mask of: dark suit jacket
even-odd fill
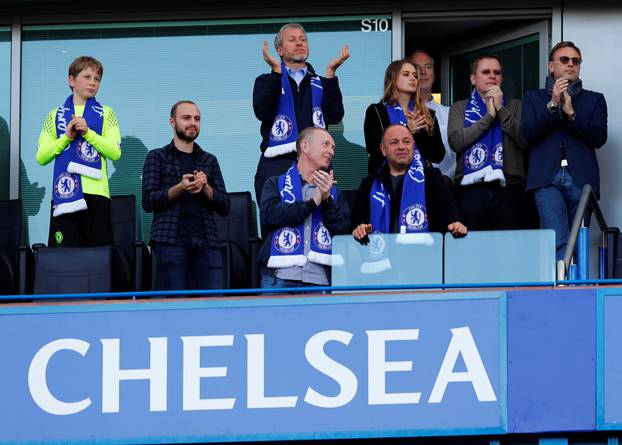
[[[260,148],[263,153],[269,144],[269,135],[277,113],[282,87],[280,73],[271,72],[261,75],[256,78],[253,91],[253,107],[255,115],[261,122],[260,130],[262,138]],[[307,74],[298,86],[291,77],[288,78],[293,98],[297,127],[299,132],[305,128],[314,126],[312,116],[311,77],[315,76],[315,72],[312,66],[307,63]],[[326,125],[337,124],[341,121],[344,115],[343,101],[337,76],[330,79],[320,76],[323,89],[323,96],[322,109]]]
[[[552,114],[546,107],[552,96],[543,89],[527,92],[523,99],[521,124],[524,136],[532,146],[528,171],[527,190],[535,189],[549,185],[560,166],[563,151],[568,162],[568,168],[576,185],[582,188],[586,184],[590,184],[598,197],[599,195],[599,168],[594,149],[600,148],[607,141],[607,108],[604,96],[600,93],[584,90],[572,99],[573,107],[576,113],[575,121],[571,121],[561,112]]]
[[[446,233],[448,224],[461,220],[453,195],[449,190],[440,171],[436,168],[425,165],[425,192],[429,231]],[[362,180],[352,211],[352,230],[360,224],[370,224],[370,192],[375,176],[371,175]],[[389,227],[393,227],[395,222],[399,217],[399,205],[402,195],[403,181],[397,190],[393,190],[388,166],[386,163],[379,172],[379,177],[385,188],[390,194],[391,204],[391,219]]]

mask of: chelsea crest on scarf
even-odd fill
[[[87,208],[86,202],[83,197],[81,175],[97,179],[101,178],[102,159],[98,151],[92,146],[78,133],[77,137],[71,142],[67,148],[56,157],[54,168],[53,193],[53,216],[76,212]],[[85,105],[83,116],[90,130],[100,134],[102,133],[104,111],[102,105],[94,98],[89,98]],[[65,133],[67,125],[75,114],[72,94],[66,100],[64,104],[58,107],[56,115],[56,135],[58,139]]]
[[[275,231],[272,236],[270,256],[267,267],[272,268],[278,268],[298,266],[304,266],[307,260],[322,265],[329,266],[339,261],[339,258],[334,258],[332,254],[332,239],[329,230],[323,225],[321,209],[317,206],[313,211],[311,217],[311,224],[309,250],[305,256],[305,224],[304,220],[297,227],[284,227]],[[278,178],[278,186],[282,203],[290,204],[303,201],[302,186],[299,172],[295,163],[285,173]],[[331,196],[336,199],[336,190],[334,186],[331,190]]]
[[[425,196],[425,178],[423,162],[419,151],[415,148],[413,159],[404,177],[402,196],[399,205],[399,233],[424,233],[429,232]],[[390,233],[390,226],[391,204],[390,196],[385,190],[384,186],[377,176],[372,185],[370,193],[370,219],[374,231],[384,233]]]
[[[268,146],[264,154],[265,157],[270,158],[296,151],[296,141],[298,137],[298,132],[292,92],[286,65],[281,62],[281,86],[282,88],[276,116],[270,132]],[[316,75],[310,78],[311,91],[312,113],[314,127],[326,128],[322,109],[323,95],[323,89],[320,77]]]
[[[488,182],[498,180],[502,186],[505,186],[505,177],[503,173],[503,135],[500,123],[496,119],[494,124],[471,146],[465,151],[463,163],[463,167],[464,175],[460,185],[468,185],[483,181]],[[478,92],[474,89],[468,102],[465,109],[465,127],[469,127],[484,117],[487,111],[486,105]]]

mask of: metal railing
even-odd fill
[[[565,251],[563,260],[559,260],[557,264],[557,281],[567,279],[584,281],[589,279],[589,220],[592,214],[594,215],[602,234],[599,249],[599,280],[607,279],[608,259],[608,234],[614,229],[609,227],[598,204],[597,198],[590,185],[586,184],[583,188],[580,200],[573,221]],[[572,262],[576,248],[576,263]]]

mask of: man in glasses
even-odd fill
[[[588,183],[599,197],[599,170],[595,150],[605,144],[607,137],[607,109],[604,96],[600,93],[584,90],[579,76],[582,59],[580,49],[571,41],[563,41],[556,44],[550,51],[548,66],[549,73],[544,89],[527,92],[523,98],[522,127],[525,138],[532,144],[527,181],[527,190],[535,190],[535,198],[542,228],[554,229],[556,233],[557,260],[563,258],[571,226],[578,204],[583,186]]]
[[[450,146],[457,154],[454,192],[463,222],[471,230],[487,230],[516,229],[521,227],[522,216],[521,207],[526,172],[523,151],[526,145],[520,131],[521,100],[506,98],[501,87],[503,79],[501,59],[496,55],[484,54],[473,61],[470,78],[473,89],[469,98],[455,102],[449,111],[448,130],[448,138]]]

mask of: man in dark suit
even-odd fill
[[[580,49],[572,42],[562,41],[555,45],[550,52],[548,67],[549,72],[544,89],[527,92],[523,99],[521,124],[524,136],[532,145],[528,173],[527,190],[535,190],[535,197],[542,227],[556,230],[557,260],[562,259],[569,236],[569,229],[576,212],[582,189],[588,183],[599,197],[599,170],[595,150],[604,145],[607,139],[607,107],[603,94],[583,89],[579,75],[582,61]]]
[[[418,151],[414,149],[414,140],[412,134],[406,127],[399,125],[392,125],[386,128],[380,148],[387,161],[376,174],[369,176],[362,181],[352,213],[352,233],[355,239],[365,242],[368,234],[378,232],[382,233],[449,232],[456,236],[465,236],[468,230],[460,221],[460,217],[454,199],[438,169],[426,166]]]

